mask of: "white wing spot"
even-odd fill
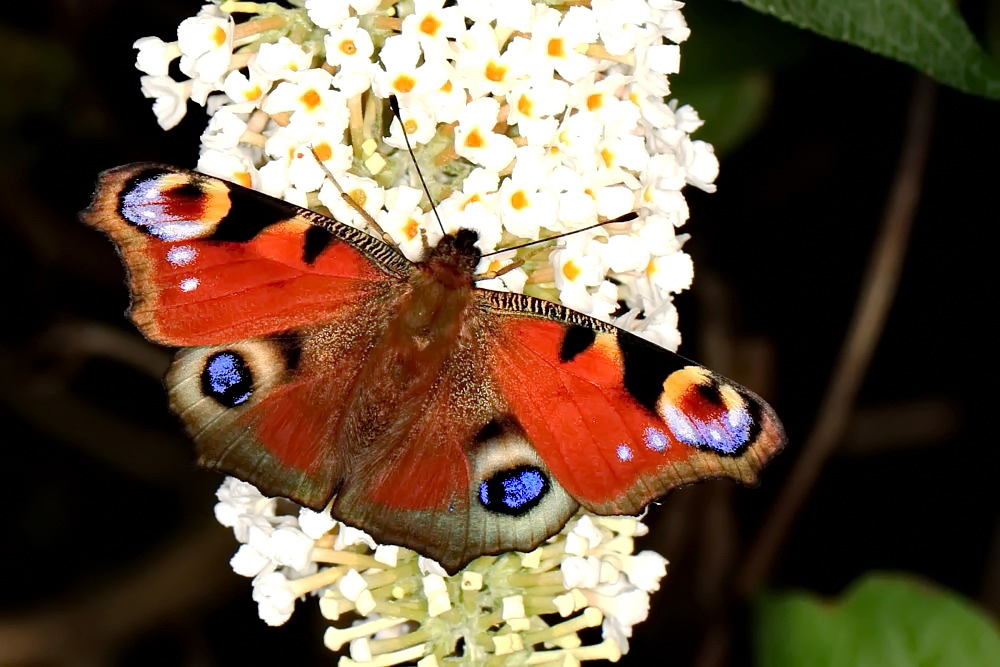
[[[616,451],[617,456],[620,461],[625,462],[631,461],[633,457],[633,453],[631,448],[626,444],[618,444]]]
[[[191,246],[182,245],[172,247],[167,253],[167,260],[172,264],[176,266],[185,266],[191,263],[197,257],[197,251]]]
[[[644,433],[644,442],[649,449],[659,452],[664,451],[669,445],[669,441],[665,433],[653,427],[648,427]]]
[[[184,292],[191,292],[199,286],[199,280],[196,278],[186,278],[181,281],[179,285],[180,289]]]

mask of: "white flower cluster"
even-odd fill
[[[348,647],[350,658],[342,658],[341,665],[387,666],[416,660],[421,667],[433,667],[455,652],[458,641],[463,640],[462,652],[478,665],[488,656],[508,656],[513,663],[530,655],[532,664],[575,664],[584,660],[616,660],[627,651],[633,625],[647,618],[650,592],[655,591],[666,570],[666,560],[650,550],[632,556],[633,538],[646,533],[646,526],[633,517],[577,517],[559,533],[533,552],[480,557],[458,574],[449,577],[436,563],[402,547],[378,545],[365,533],[303,508],[298,515],[279,515],[276,500],[263,496],[252,486],[229,477],[217,491],[216,517],[231,528],[242,545],[232,560],[233,570],[252,579],[261,618],[273,626],[287,621],[298,598],[310,593],[319,595],[322,614],[333,622],[355,617],[353,626],[328,628],[323,642],[333,651]],[[601,625],[603,642],[584,646],[577,632]]]
[[[198,15],[181,22],[176,43],[149,37],[136,41],[143,89],[164,129],[180,121],[190,99],[206,107],[211,117],[203,135],[198,169],[332,215],[343,222],[363,227],[366,221],[341,199],[326,171],[393,237],[407,256],[417,260],[423,252],[422,234],[433,244],[442,235],[414,176],[414,163],[404,150],[403,128],[415,148],[416,162],[428,179],[445,229],[475,228],[483,252],[569,231],[635,211],[639,218],[582,232],[561,240],[553,252],[530,247],[516,254],[526,264],[480,286],[533,293],[633,330],[673,350],[680,342],[671,295],[688,287],[694,275],[690,258],[680,249],[686,237],[675,232],[689,217],[682,189],[688,184],[711,191],[718,167],[711,145],[689,138],[702,123],[693,108],[664,103],[669,75],[679,68],[679,46],[689,33],[676,0],[592,0],[588,3],[520,0],[461,0],[448,7],[443,0],[292,0],[291,7],[229,0],[205,5]],[[385,100],[392,94],[400,101],[402,125],[389,116]],[[496,270],[512,259],[485,258],[481,270]],[[167,72],[177,58],[186,80],[176,82]],[[236,25],[229,12],[257,16]]]
[[[687,184],[712,192],[718,166],[711,145],[689,138],[702,122],[692,108],[664,102],[688,30],[676,0],[460,0],[447,6],[442,0],[290,0],[285,4],[217,0],[181,23],[174,43],[150,36],[136,41],[143,88],[162,127],[169,130],[185,116],[190,100],[205,107],[210,117],[201,139],[198,170],[262,191],[365,229],[367,220],[344,201],[330,176],[415,260],[442,235],[430,207],[434,203],[446,230],[475,229],[483,253],[579,229],[635,211],[637,219],[588,229],[559,240],[553,249],[535,246],[485,258],[479,271],[498,270],[516,258],[524,264],[481,287],[529,292],[617,324],[674,350],[680,341],[672,295],[690,286],[694,269],[677,230],[689,217],[682,190]],[[250,484],[228,479],[219,490],[216,516],[242,544],[230,563],[236,572],[251,578],[261,617],[273,626],[287,621],[297,599],[308,593],[320,594],[323,613],[331,619],[361,618],[352,628],[329,628],[325,640],[330,649],[350,648],[340,664],[389,665],[415,660],[432,667],[452,653],[459,637],[471,662],[507,655],[514,662],[573,664],[586,659],[615,659],[627,650],[631,628],[648,614],[648,596],[665,573],[665,560],[650,551],[632,555],[632,537],[646,530],[635,518],[579,517],[533,553],[481,557],[453,578],[408,549],[376,544],[366,534],[318,513],[263,496]],[[602,643],[582,647],[578,631],[601,624]],[[419,167],[435,201],[427,201],[415,177]],[[402,123],[391,117],[386,100],[398,98]],[[169,76],[174,62],[186,79]],[[237,24],[231,14],[252,17]],[[415,158],[404,150],[408,138]]]

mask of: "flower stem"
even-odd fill
[[[233,37],[234,41],[253,35],[268,31],[282,28],[287,24],[287,20],[283,17],[279,16],[271,16],[265,18],[255,19],[236,25],[234,29]],[[236,4],[245,4],[243,3],[233,3]],[[247,4],[256,4],[254,3],[244,3]]]

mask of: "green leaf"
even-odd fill
[[[940,82],[970,93],[1000,99],[1000,66],[978,44],[955,5],[948,0],[764,0],[736,0],[750,7],[825,36],[850,43],[871,51],[909,64]]]
[[[798,667],[805,664],[814,667],[995,667],[1000,661],[1000,635],[995,624],[969,602],[958,595],[912,577],[872,573],[853,585],[839,601],[831,603],[805,593],[763,594],[755,603],[755,664],[759,667]]]
[[[674,86],[672,92],[682,104],[691,104],[707,124],[695,132],[695,137],[713,144],[716,154],[723,155],[731,152],[756,132],[763,123],[771,99],[772,89],[770,76],[761,71],[732,72],[727,76],[718,75],[710,79],[685,82],[683,86]]]
[[[772,99],[773,72],[797,60],[805,51],[808,39],[805,33],[753,12],[748,12],[730,3],[689,3],[685,8],[685,17],[691,30],[691,37],[682,46],[682,64],[680,73],[671,77],[671,98],[693,106],[706,124],[696,132],[695,137],[713,144],[717,155],[721,156],[732,151],[754,134],[764,121]],[[753,34],[753,43],[745,37]]]

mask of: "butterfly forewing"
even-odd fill
[[[602,514],[636,514],[650,501],[681,484],[708,477],[728,476],[752,484],[764,462],[784,444],[783,429],[770,407],[752,392],[638,336],[548,302],[527,296],[484,292],[483,302],[497,313],[496,337],[489,368],[527,435],[566,490],[588,510]]]
[[[197,173],[151,163],[138,163],[103,172],[92,204],[83,215],[84,220],[108,234],[116,243],[129,271],[132,296],[131,317],[145,335],[161,343],[178,346],[219,344],[284,331],[330,319],[343,318],[356,303],[403,280],[411,264],[391,248],[362,232],[264,194]]]

